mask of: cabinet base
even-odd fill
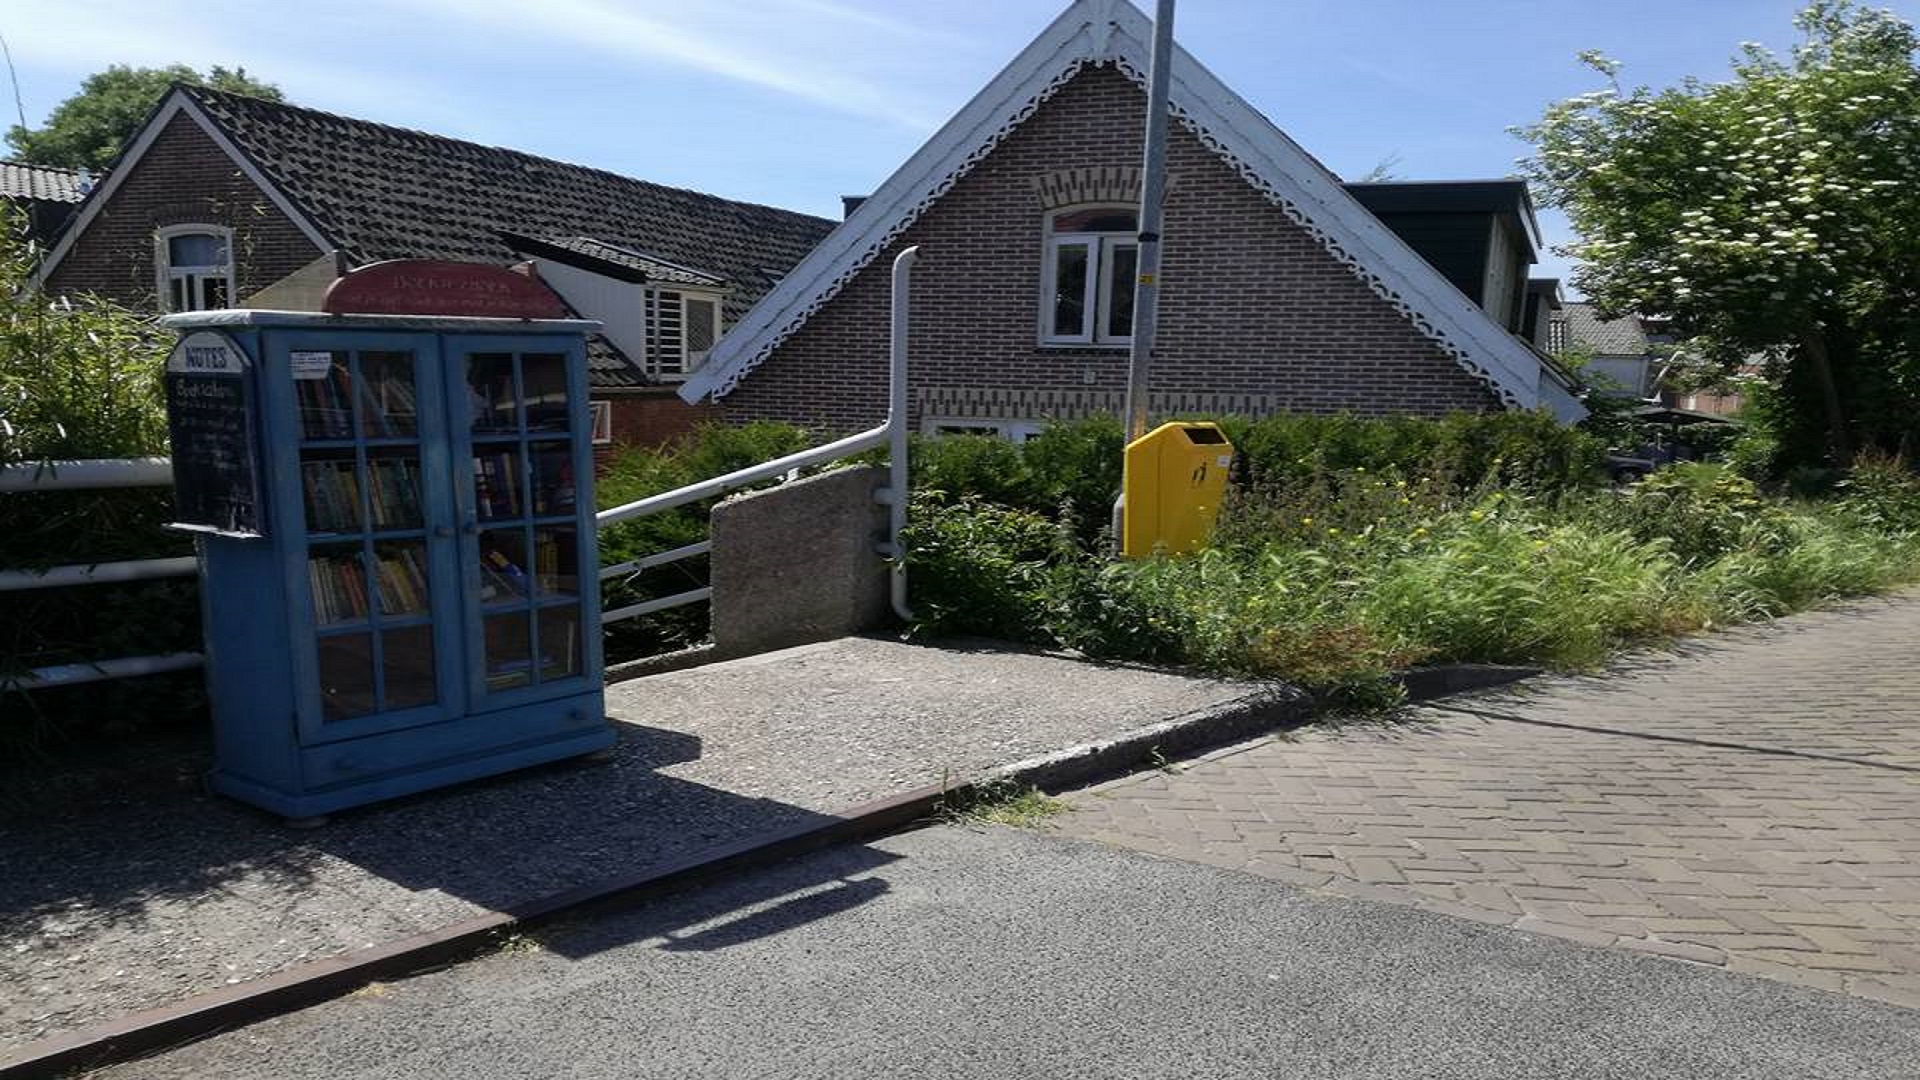
[[[313,790],[288,792],[218,768],[208,774],[207,782],[214,791],[290,819],[321,818],[336,811],[441,788],[448,785],[607,750],[617,741],[612,726],[601,726],[530,745],[519,745],[439,764],[426,764],[398,772]]]

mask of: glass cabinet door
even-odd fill
[[[478,627],[471,647],[476,670],[468,682],[478,696],[499,701],[541,697],[567,682],[573,690],[588,673],[588,634],[597,631],[588,601],[597,584],[588,506],[579,500],[576,470],[591,464],[583,460],[584,386],[575,357],[560,346],[515,348],[507,341],[452,349],[449,355],[456,404],[454,410],[465,467],[456,471],[466,543],[462,553],[471,565],[469,610]]]
[[[308,740],[323,741],[439,719],[447,713],[442,680],[445,644],[435,627],[433,593],[442,586],[429,522],[430,484],[422,451],[423,415],[440,401],[421,347],[400,340],[384,348],[290,348],[286,354],[293,387],[306,597],[311,618],[313,680],[318,699],[302,710]]]

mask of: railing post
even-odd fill
[[[901,536],[906,525],[909,496],[907,371],[909,348],[909,319],[910,277],[920,249],[916,244],[901,251],[894,261],[892,269],[890,350],[889,444],[890,496],[888,500],[889,520],[889,551],[892,562],[890,586],[890,600],[893,611],[900,619],[911,622],[913,616],[907,600],[907,569]]]

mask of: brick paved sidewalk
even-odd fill
[[[1596,945],[1627,948],[1920,1008],[1920,684],[1920,596],[1910,595],[1688,644],[1674,653],[1639,656],[1603,678],[1544,679],[1520,693],[1479,696],[1415,710],[1407,724],[1314,730],[1223,750],[1173,773],[1143,774],[1077,794],[1063,831],[1137,849],[1242,870],[1316,889],[1409,905]]]

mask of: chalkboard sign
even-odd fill
[[[178,520],[172,527],[231,536],[256,537],[264,535],[257,448],[254,426],[254,371],[244,351],[224,332],[201,330],[186,334],[171,352],[166,366],[165,383]]]

